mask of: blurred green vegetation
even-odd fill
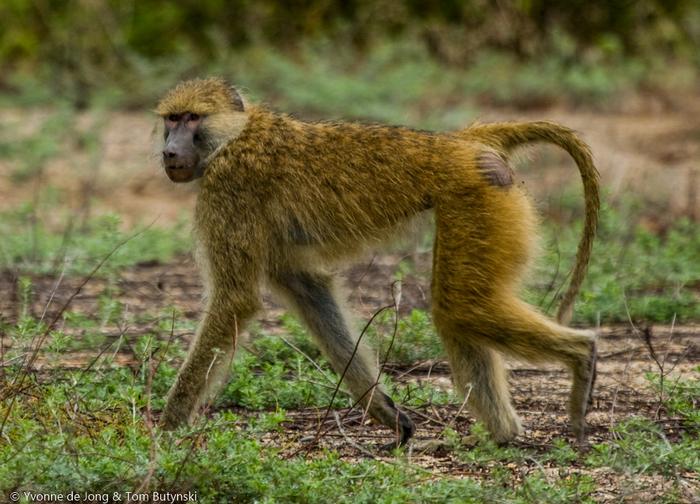
[[[281,88],[298,105],[323,99],[340,87],[339,97],[359,105],[366,92],[363,82],[383,89],[373,107],[382,107],[382,93],[402,94],[405,101],[414,101],[417,87],[424,92],[444,80],[458,93],[481,95],[485,99],[531,105],[556,99],[600,100],[624,88],[666,86],[694,74],[700,60],[700,4],[692,0],[586,1],[519,0],[514,2],[382,0],[337,2],[322,0],[300,2],[200,0],[174,3],[161,0],[122,1],[112,0],[8,0],[0,4],[0,88],[21,98],[46,101],[64,97],[80,108],[105,99],[118,106],[149,106],[156,95],[180,78],[216,71],[266,96]],[[422,79],[411,78],[422,69],[426,72]]]
[[[182,237],[190,237],[189,227],[183,222],[170,229],[149,225],[127,232],[122,231],[119,216],[105,215],[91,219],[83,223],[67,210],[61,219],[61,230],[49,229],[40,215],[31,204],[26,204],[16,210],[0,213],[0,236],[4,237],[0,245],[0,268],[43,274],[54,274],[62,271],[70,275],[87,275],[100,260],[115,250],[109,261],[100,268],[99,276],[120,272],[126,267],[143,262],[157,261],[170,262],[177,254],[189,253],[190,243]]]

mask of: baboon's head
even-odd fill
[[[185,80],[166,94],[156,108],[156,113],[164,119],[163,165],[168,176],[174,182],[189,182],[204,175],[208,163],[217,149],[239,134],[245,126],[247,115],[242,98],[236,90],[220,78]]]

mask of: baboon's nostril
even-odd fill
[[[163,157],[166,159],[171,159],[176,157],[176,153],[172,151],[168,150],[164,150],[163,153]]]

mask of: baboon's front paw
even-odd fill
[[[399,443],[401,446],[406,444],[415,433],[415,426],[410,417],[401,411],[399,411],[399,426],[400,438]]]
[[[397,438],[396,440],[381,446],[381,449],[389,451],[405,445],[415,433],[415,426],[411,419],[404,412],[397,410],[398,415],[396,429],[397,427]]]

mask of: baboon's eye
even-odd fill
[[[181,117],[177,114],[170,114],[167,116],[167,120],[173,122],[178,122],[180,118]]]
[[[188,120],[195,121],[199,120],[200,116],[197,114],[191,113]]]

